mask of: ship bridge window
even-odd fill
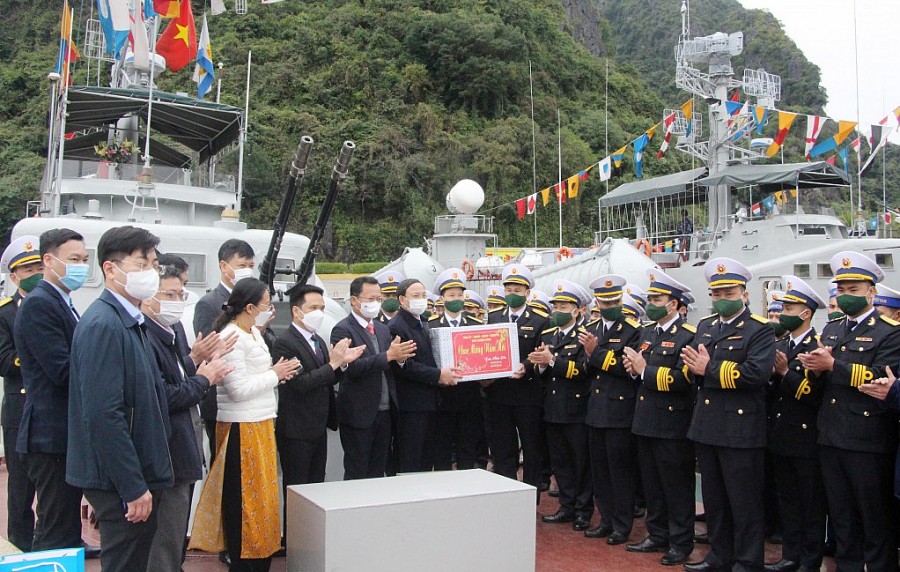
[[[795,264],[793,274],[800,278],[810,278],[810,264]]]
[[[833,278],[833,273],[831,269],[830,263],[817,263],[817,278]]]
[[[188,284],[198,284],[205,285],[207,281],[207,274],[206,261],[207,259],[206,254],[173,252],[169,251],[168,254],[172,254],[180,257],[186,261],[189,266],[188,273]]]
[[[876,263],[883,269],[893,269],[893,257],[891,253],[876,253],[875,257],[876,259]]]
[[[295,259],[284,258],[278,257],[276,263],[276,268],[288,268],[295,269]],[[281,282],[286,282],[293,283],[296,279],[294,275],[286,274],[276,274],[274,277],[274,281]]]
[[[803,236],[809,236],[816,235],[823,236],[827,234],[827,232],[825,228],[821,226],[807,226],[799,228],[799,234]]]

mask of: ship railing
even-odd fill
[[[494,220],[492,216],[469,214],[454,214],[450,215],[439,215],[435,217],[434,226],[434,234],[469,233],[477,233],[494,234],[493,225]]]
[[[62,179],[92,179],[105,180],[138,181],[143,168],[142,164],[129,162],[118,164],[101,161],[67,159],[63,161]],[[151,182],[156,183],[189,186],[201,186],[196,184],[197,174],[193,170],[177,167],[153,165]],[[233,193],[233,183],[227,182],[217,182],[207,188],[218,189]]]

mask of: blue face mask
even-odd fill
[[[83,286],[87,279],[89,274],[89,266],[86,264],[81,264],[65,263],[66,267],[66,271],[64,275],[60,276],[54,269],[50,268],[59,279],[62,285],[66,287],[70,292],[77,290]],[[55,259],[63,263],[63,261],[54,256]]]

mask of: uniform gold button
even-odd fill
[[[728,350],[732,350],[733,348],[733,346],[729,346],[728,349]]]
[[[555,355],[553,356],[557,356],[560,354],[557,352],[553,354]]]
[[[781,417],[781,413],[777,413],[779,414],[776,414],[776,418],[780,418]]]
[[[743,415],[743,411],[742,409],[738,409],[738,411],[737,411],[739,415]]]
[[[864,352],[864,348],[862,347],[860,347],[858,351],[862,352],[863,350]]]
[[[625,398],[625,397],[620,395],[619,398],[619,400],[624,400]]]
[[[800,426],[804,429],[807,429],[807,424],[803,423],[805,424],[803,424]]]
[[[26,390],[27,389],[23,388],[20,390],[20,394],[26,394]]]
[[[668,406],[668,410],[671,412],[672,411],[674,411],[674,407],[672,406]]]
[[[552,390],[552,394],[555,395],[556,393],[556,391],[554,390]]]
[[[640,399],[642,401],[645,399],[644,396],[640,396],[639,400]]]
[[[576,398],[580,398],[581,396],[580,394],[576,394],[575,396]]]
[[[863,415],[867,417],[871,415],[870,414],[868,411],[864,411]]]
[[[841,351],[846,351],[846,346],[841,346]]]
[[[798,371],[802,370],[801,369],[801,368],[798,364],[795,369]]]
[[[596,388],[595,393],[598,394],[600,393],[599,389],[597,389]]]
[[[831,399],[831,404],[835,404],[836,403],[836,399],[834,398]]]
[[[705,405],[709,405],[711,400],[707,399],[704,401]]]

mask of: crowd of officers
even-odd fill
[[[837,570],[895,570],[897,556],[892,507],[900,387],[893,382],[900,356],[900,295],[880,285],[885,273],[864,254],[842,251],[831,260],[835,288],[827,302],[798,276],[787,276],[769,319],[754,315],[748,309],[750,273],[738,260],[713,258],[704,267],[714,314],[691,326],[685,319],[695,294],[661,270],[648,270],[645,290],[614,274],[597,277],[586,288],[566,280],[555,280],[548,295],[537,291],[529,268],[514,262],[503,268],[501,283],[483,299],[467,287],[464,271],[454,267],[437,276],[432,295],[419,280],[391,272],[354,279],[350,287],[350,314],[333,328],[329,343],[317,334],[325,311],[320,289],[308,288],[291,297],[294,353],[297,399],[280,399],[276,435],[286,484],[324,481],[327,429],[340,429],[346,479],[381,477],[399,472],[484,468],[516,480],[522,456],[524,481],[546,492],[551,472],[558,488],[559,511],[541,517],[545,523],[570,523],[575,530],[636,553],[661,553],[661,565],[683,565],[688,572],[712,570],[818,570],[823,560],[826,515],[833,530]],[[10,540],[25,551],[81,545],[80,503],[89,488],[78,483],[81,461],[66,458],[87,445],[67,446],[67,414],[82,414],[67,401],[73,333],[81,319],[70,298],[89,276],[83,237],[65,228],[13,241],[0,260],[17,292],[0,303],[0,375],[4,376],[3,434],[9,468],[8,525]],[[173,282],[166,282],[166,269],[126,271],[119,266],[133,254],[106,244],[107,300],[143,300],[135,323],[161,326],[164,341],[155,350],[174,359],[164,391],[156,391],[169,439],[170,467],[166,489],[181,487],[188,506],[194,481],[202,477],[201,402],[230,372],[217,359],[234,344],[208,328],[238,280],[252,276],[254,254],[246,242],[227,241],[219,253],[222,282],[197,305],[193,327],[201,334],[191,350],[179,321],[185,300],[186,264],[171,257]],[[520,358],[510,377],[465,383],[459,370],[436,363],[429,330],[516,323]],[[782,560],[764,564],[766,470],[772,474],[783,535]],[[694,562],[695,469],[699,467],[710,551],[703,560]],[[181,506],[170,553],[173,569],[180,568],[187,514]],[[131,495],[111,486],[124,526],[135,523]],[[638,496],[646,505],[646,538],[630,539]],[[828,323],[820,334],[812,326],[816,312],[828,308]],[[215,427],[215,391],[202,416]],[[256,328],[270,338],[271,308]],[[128,468],[150,482],[147,465]],[[37,494],[37,524],[30,507]],[[596,506],[601,519],[590,527]],[[125,230],[118,241],[135,239]],[[179,417],[170,408],[181,400]]]

